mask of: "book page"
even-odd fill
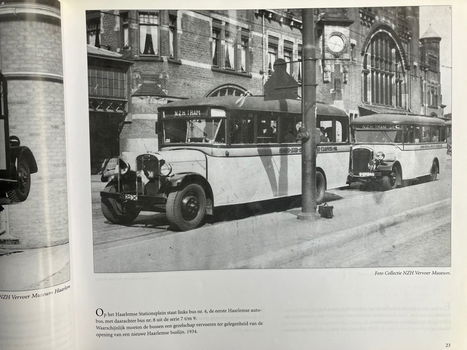
[[[71,212],[73,273],[81,289],[75,299],[77,347],[98,349],[153,348],[304,348],[419,349],[462,348],[462,299],[465,276],[462,254],[460,183],[462,142],[460,136],[461,118],[451,119],[455,109],[460,116],[461,68],[453,64],[464,47],[457,39],[465,8],[459,3],[418,2],[408,6],[390,7],[385,2],[355,3],[353,8],[338,2],[313,2],[313,11],[302,9],[312,4],[275,2],[223,4],[174,2],[171,6],[144,1],[85,2],[63,4],[67,114],[70,140],[70,199],[76,209]],[[308,140],[314,144],[316,157],[313,198],[316,211],[308,212],[301,168]],[[301,111],[312,110],[314,126]],[[308,99],[310,87],[315,87],[316,102]],[[313,38],[312,45],[304,37],[307,28]]]
[[[68,218],[66,148],[62,61],[60,5],[58,1],[3,1],[0,5],[0,245],[0,349],[72,349],[70,265]]]

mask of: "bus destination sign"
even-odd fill
[[[170,110],[168,114],[174,117],[197,117],[201,116],[202,112],[200,109],[182,109],[178,110],[175,110],[171,111]]]
[[[377,129],[379,130],[386,129],[390,130],[401,129],[401,125],[387,124],[362,124],[360,125],[356,125],[356,128],[359,129]]]

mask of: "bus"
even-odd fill
[[[436,180],[440,170],[445,168],[447,148],[445,121],[439,118],[414,115],[394,114],[375,114],[354,119],[351,123],[351,132],[353,141],[348,182],[373,183],[383,190],[388,190],[403,186],[406,180],[428,176],[432,181]]]
[[[213,215],[213,208],[262,201],[301,194],[301,144],[297,139],[297,134],[302,122],[301,101],[289,99],[277,100],[266,100],[262,97],[250,96],[222,96],[175,101],[159,108],[156,126],[160,150],[142,154],[122,153],[117,165],[109,174],[109,182],[101,193],[101,208],[106,219],[111,223],[130,224],[139,214],[140,210],[165,212],[171,227],[180,230],[188,230],[199,226],[206,215]],[[317,185],[318,201],[322,201],[327,188],[346,186],[350,148],[349,135],[349,119],[345,112],[335,107],[317,103],[317,133],[319,128],[321,134],[317,150]]]
[[[9,127],[8,98],[7,94],[8,90],[7,80],[4,75],[0,73],[0,205],[11,204],[24,201],[28,198],[31,186],[31,174],[36,173],[38,170],[36,161],[32,152],[28,147],[22,146],[18,137],[10,134]]]

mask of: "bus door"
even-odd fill
[[[9,149],[9,133],[8,116],[7,93],[7,82],[5,77],[0,72],[0,178],[7,178],[9,174],[8,173],[8,169]]]

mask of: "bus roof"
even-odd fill
[[[286,99],[276,100],[265,100],[264,97],[252,96],[243,97],[239,96],[220,96],[218,97],[213,97],[195,98],[176,101],[160,107],[162,109],[169,108],[192,107],[214,107],[225,108],[231,110],[269,111],[270,112],[285,112],[301,114],[301,100]],[[345,111],[333,106],[328,105],[321,103],[317,103],[317,115],[347,117]]]
[[[364,116],[354,119],[351,123],[352,126],[355,126],[371,124],[381,124],[404,125],[437,125],[441,126],[445,125],[444,120],[434,117],[430,117],[414,115],[396,114],[374,114],[372,115]]]

